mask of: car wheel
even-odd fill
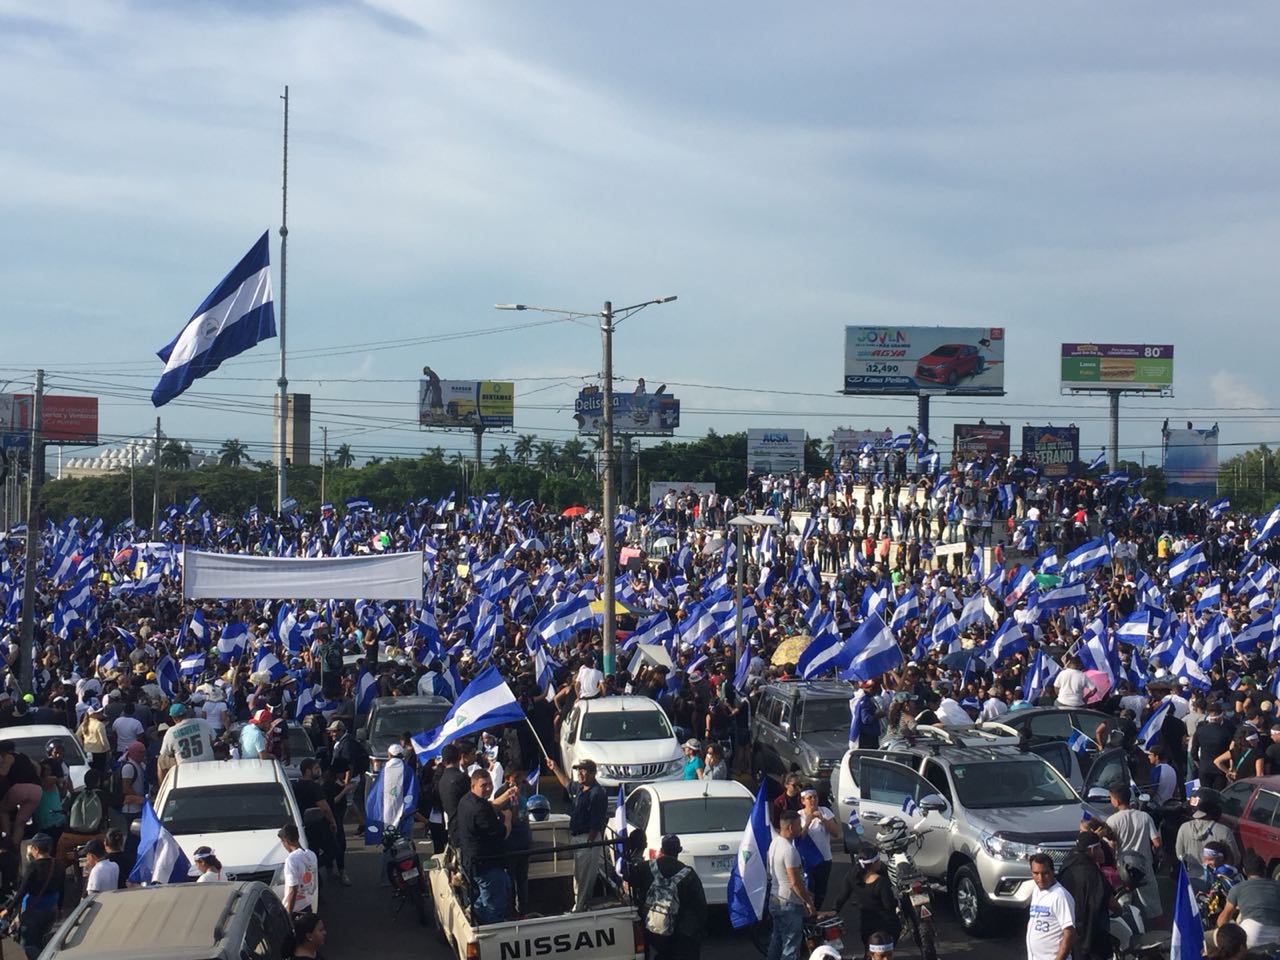
[[[953,909],[957,919],[963,929],[972,936],[981,935],[985,928],[991,909],[976,869],[972,864],[967,863],[960,866],[953,875],[950,886],[950,893]]]
[[[954,370],[948,373],[946,380],[946,384],[949,386],[955,386],[959,380]]]
[[[1280,860],[1271,865],[1269,872],[1269,876],[1276,881],[1280,881]]]

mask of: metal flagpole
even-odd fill
[[[286,300],[287,278],[287,193],[289,88],[286,84],[283,95],[284,107],[282,184],[282,214],[279,234],[281,239],[280,252],[280,304],[278,332],[280,347],[278,442],[277,512],[282,511],[287,495],[286,468],[286,429],[288,402],[288,383],[286,373]]]

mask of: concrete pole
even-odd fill
[[[615,555],[613,532],[616,504],[614,483],[613,430],[613,386],[612,353],[613,315],[611,301],[605,301],[601,315],[602,347],[602,386],[603,420],[602,443],[603,478],[603,516],[602,520],[603,552],[603,672],[610,676],[616,669],[615,604]]]
[[[1119,459],[1119,415],[1121,390],[1108,390],[1109,398],[1109,423],[1108,446],[1109,470],[1114,472],[1118,469]]]

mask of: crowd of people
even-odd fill
[[[352,732],[372,697],[434,692],[453,700],[482,667],[495,664],[519,698],[530,722],[498,729],[483,743],[456,743],[422,777],[418,813],[440,849],[455,836],[479,889],[477,908],[488,918],[517,915],[525,903],[519,866],[494,866],[528,814],[530,772],[557,776],[573,798],[574,835],[594,839],[603,831],[592,770],[563,771],[556,755],[558,724],[577,699],[631,692],[657,699],[689,749],[690,776],[751,776],[749,730],[755,699],[766,682],[823,675],[854,680],[864,717],[854,742],[927,723],[992,719],[1024,702],[1088,700],[1116,717],[1116,735],[1131,748],[1151,710],[1174,703],[1146,767],[1170,796],[1194,778],[1206,789],[1280,767],[1275,714],[1273,630],[1268,631],[1277,574],[1277,516],[1245,517],[1223,502],[1165,504],[1143,498],[1124,475],[1048,476],[1030,459],[980,458],[942,471],[920,437],[906,451],[847,458],[818,476],[750,477],[743,495],[677,495],[649,510],[623,510],[611,531],[593,510],[556,511],[494,495],[425,499],[382,511],[361,500],[311,513],[216,515],[197,501],[170,508],[156,531],[69,517],[39,530],[30,666],[19,643],[26,530],[0,538],[0,647],[7,674],[0,695],[0,733],[35,722],[71,728],[93,764],[82,790],[72,791],[55,743],[35,762],[0,738],[0,864],[7,889],[27,883],[5,859],[31,830],[33,857],[63,855],[110,822],[126,833],[171,766],[215,757],[288,757],[288,726],[303,725],[319,749],[319,760],[303,764],[300,799],[324,814],[313,842],[318,867],[346,885],[345,820],[360,819],[370,759]],[[182,549],[300,558],[423,551],[423,601],[182,601]],[[618,567],[619,659],[607,673],[598,615],[558,616],[600,596],[603,551],[640,547],[640,561]],[[857,648],[869,622],[891,629],[898,651],[890,665],[865,676]],[[776,517],[780,525],[758,527],[743,541],[743,606],[735,598],[739,545],[726,523],[741,513]],[[679,837],[661,838],[663,882],[678,874]],[[38,940],[45,892],[20,911]],[[636,655],[641,643],[665,647],[671,667]],[[826,891],[806,880],[807,907],[821,909]],[[636,889],[666,885],[654,876],[633,878]],[[747,646],[735,647],[740,609]],[[814,658],[823,645],[843,655]]]

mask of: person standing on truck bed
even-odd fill
[[[435,788],[445,820],[448,840],[456,849],[457,844],[456,837],[457,811],[460,800],[470,789],[470,781],[468,775],[462,770],[460,765],[462,754],[459,744],[446,744],[441,750],[441,765],[435,776]]]
[[[506,868],[506,841],[511,825],[511,809],[517,794],[508,787],[494,797],[492,779],[487,770],[480,769],[471,774],[469,791],[460,799],[457,809],[455,838],[463,868],[478,889],[473,904],[474,921],[478,925],[500,922],[505,919],[510,901],[510,882]]]
[[[569,824],[572,844],[597,843],[602,840],[608,817],[608,801],[606,792],[596,779],[597,768],[593,760],[585,759],[574,765],[578,780],[571,783],[559,766],[548,758],[547,766],[569,793],[573,801]],[[601,863],[601,847],[595,846],[576,850],[574,879],[575,901],[573,912],[583,912],[594,887]]]
[[[652,861],[642,861],[632,866],[629,876],[637,902],[642,905],[641,915],[646,921],[646,930],[650,934],[653,960],[698,960],[702,935],[706,925],[707,909],[704,889],[696,872],[677,858],[683,847],[677,835],[667,835],[662,838],[659,857]],[[647,920],[652,907],[660,901],[668,903],[673,898],[675,903],[674,931],[666,936],[652,929]],[[663,892],[674,887],[674,898]]]

